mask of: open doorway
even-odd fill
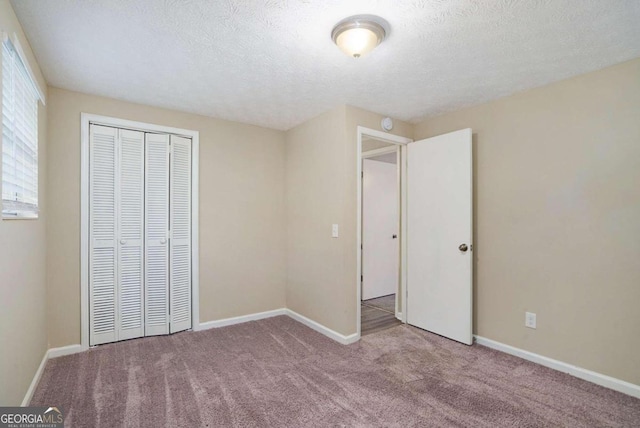
[[[395,295],[396,317],[405,323],[469,345],[473,343],[472,326],[473,306],[472,221],[473,217],[472,202],[472,129],[464,129],[414,142],[409,139],[358,126],[357,155],[357,284],[357,331],[360,336],[373,332],[366,317],[374,302],[363,298],[362,284],[366,280],[363,260],[366,260],[363,231],[363,191],[363,161],[390,152],[396,152],[400,193],[399,212],[399,284]],[[390,328],[381,322],[380,329]]]
[[[361,336],[390,328],[402,324],[401,241],[401,195],[402,157],[400,141],[389,140],[402,138],[387,134],[377,135],[377,131],[362,129],[360,135],[361,173],[360,236],[360,251],[359,318]]]

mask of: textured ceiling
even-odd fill
[[[46,77],[52,86],[285,130],[340,104],[349,104],[404,120],[414,121],[490,100],[640,56],[640,0],[335,0],[219,0],[13,0],[13,4]],[[367,56],[356,60],[345,56],[329,39],[333,25],[347,16],[363,13],[379,15],[388,21],[392,29],[386,41]]]

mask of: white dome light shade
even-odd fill
[[[372,50],[386,38],[386,32],[382,25],[375,21],[382,20],[378,18],[374,20],[369,16],[361,16],[363,17],[354,16],[346,19],[337,24],[332,33],[332,38],[335,44],[346,54],[355,58],[359,58]]]

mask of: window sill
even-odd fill
[[[3,214],[2,216],[2,220],[38,220],[40,215],[36,214],[29,214],[13,215],[9,215]]]

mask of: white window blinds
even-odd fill
[[[38,116],[38,101],[39,97],[32,80],[11,41],[7,40],[2,43],[2,218],[38,218]]]

